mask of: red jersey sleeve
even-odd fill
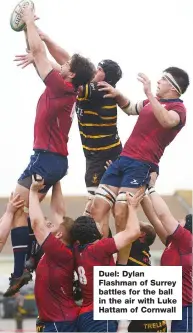
[[[185,125],[186,121],[186,109],[183,103],[181,102],[172,102],[174,103],[169,103],[167,109],[169,110],[167,111],[172,110],[179,114],[180,119],[180,123],[175,127],[180,128],[181,128]]]
[[[191,252],[192,252],[192,234],[187,230],[180,225],[178,225],[178,226],[174,233],[168,237],[168,240],[171,241],[178,247],[180,254],[187,254]]]
[[[94,257],[99,259],[101,258],[113,256],[111,255],[115,253],[118,251],[115,243],[114,238],[105,238],[103,239],[98,241],[92,245],[89,249]]]
[[[147,99],[145,100],[143,100],[143,107],[146,106],[149,102],[149,100]]]
[[[72,94],[74,91],[74,89],[72,83],[65,81],[62,77],[56,70],[52,70],[46,77],[44,80],[45,85],[48,87],[51,93],[51,95],[50,97],[58,98],[62,97],[67,93],[71,92]]]
[[[52,234],[50,233],[42,245],[43,250],[48,258],[53,261],[59,266],[66,266],[66,264],[69,260],[73,260],[73,254],[70,248],[69,248],[58,239]]]

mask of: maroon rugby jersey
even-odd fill
[[[38,102],[34,127],[34,144],[33,149],[39,149],[48,151],[60,154],[64,156],[68,155],[67,145],[69,132],[72,122],[73,113],[75,108],[76,97],[77,93],[72,83],[65,81],[60,74],[56,70],[52,70],[47,76],[44,81],[46,88],[44,92],[41,96]]]
[[[150,162],[158,165],[161,157],[163,154],[166,147],[170,144],[181,129],[185,125],[186,119],[186,110],[182,100],[178,99],[160,99],[159,101],[165,109],[175,111],[179,114],[180,118],[180,124],[173,128],[163,128],[154,115],[151,105],[147,99],[143,103],[144,106],[140,112],[138,119],[130,136],[125,145],[121,154],[123,156],[127,156],[138,160]]]
[[[182,305],[188,305],[192,304],[192,234],[186,229],[179,225],[173,234],[168,237],[167,242],[167,246],[162,255],[161,260],[161,266],[182,266]]]
[[[74,263],[74,257],[71,249],[65,245],[53,235],[49,234],[42,246],[44,253],[40,261],[36,270],[35,291],[35,297],[40,319],[44,321],[58,322],[59,321],[72,321],[76,319],[79,313],[79,307],[75,304],[73,296],[73,285]]]
[[[74,249],[75,251],[76,270],[78,274],[81,288],[83,297],[83,302],[82,307],[88,307],[89,310],[92,310],[93,298],[93,271],[94,273],[93,266],[114,266],[115,264],[114,260],[112,255],[118,251],[115,244],[114,238],[105,238],[94,243],[89,244],[85,246],[75,245]]]

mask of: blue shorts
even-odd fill
[[[182,320],[173,320],[171,324],[171,332],[192,332],[192,305],[188,306],[183,306],[182,309]]]
[[[44,327],[43,332],[77,332],[77,320],[73,321],[69,321],[57,322],[44,322]]]
[[[78,321],[78,332],[117,332],[118,325],[118,321],[108,320],[110,321],[100,320],[94,320],[93,317],[93,311],[89,311],[91,312],[86,312],[80,315]]]
[[[103,176],[100,183],[106,185],[113,186],[119,188],[123,187],[132,188],[137,188],[143,185],[148,185],[150,178],[150,172],[155,171],[158,173],[159,168],[151,163],[141,161],[124,156],[120,156],[117,160],[110,165]]]
[[[30,161],[27,167],[22,174],[18,180],[18,184],[19,184],[29,189],[31,185],[32,181],[32,175],[37,174],[41,176],[44,180],[45,185],[44,189],[39,192],[43,193],[47,193],[49,189],[66,175],[68,167],[68,161],[67,157],[57,154],[51,152],[43,151],[37,151],[39,150],[33,152],[35,153],[30,157]]]

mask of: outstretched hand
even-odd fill
[[[148,77],[144,74],[143,73],[139,73],[138,76],[138,81],[142,82],[145,94],[147,95],[151,93],[151,82]]]
[[[34,59],[33,60],[33,56],[31,52],[26,53],[28,54],[16,55],[14,61],[19,63],[17,63],[17,66],[21,66],[22,70],[23,69],[29,65],[33,63]]]

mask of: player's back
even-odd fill
[[[77,92],[76,92],[74,87],[71,82],[66,82],[59,74],[53,70],[53,71],[49,73],[44,82],[46,84],[46,88],[44,92],[41,96],[38,102],[35,121],[34,130],[34,149],[40,149],[45,150],[56,153],[66,156],[68,154],[67,149],[68,136],[70,128],[71,128],[73,112],[73,105],[75,104]]]
[[[140,112],[138,119],[131,134],[124,147],[122,153],[123,156],[127,156],[136,159],[153,163],[156,165],[159,163],[160,159],[163,154],[166,147],[173,141],[175,137],[181,129],[185,124],[186,120],[186,110],[182,100],[178,99],[161,99],[159,101],[162,106],[169,111],[172,110],[178,113],[180,118],[180,124],[173,128],[164,128],[158,121],[155,116],[151,105],[148,100],[144,100],[144,106]]]
[[[38,311],[40,318],[45,321],[71,321],[75,320],[79,312],[78,308],[74,301],[73,294],[73,285],[74,263],[74,259],[72,249],[71,249],[62,243],[51,234],[50,234],[43,244],[43,249],[45,253],[40,260],[36,271],[35,294]]]
[[[74,249],[75,251],[75,262],[76,268],[78,275],[83,297],[83,302],[82,306],[88,307],[86,306],[92,305],[93,301],[93,282],[94,266],[111,266],[115,265],[113,254],[117,252],[116,246],[113,238],[106,238],[83,246],[79,245],[75,245]]]
[[[121,145],[119,135],[118,137],[117,122],[117,107],[115,99],[111,98],[103,98],[104,92],[99,91],[96,83],[91,83],[84,86],[81,96],[78,96],[76,106],[76,112],[78,117],[78,121],[79,129],[81,137],[82,144],[84,151],[86,157],[89,152],[103,152],[109,149],[112,149]]]

